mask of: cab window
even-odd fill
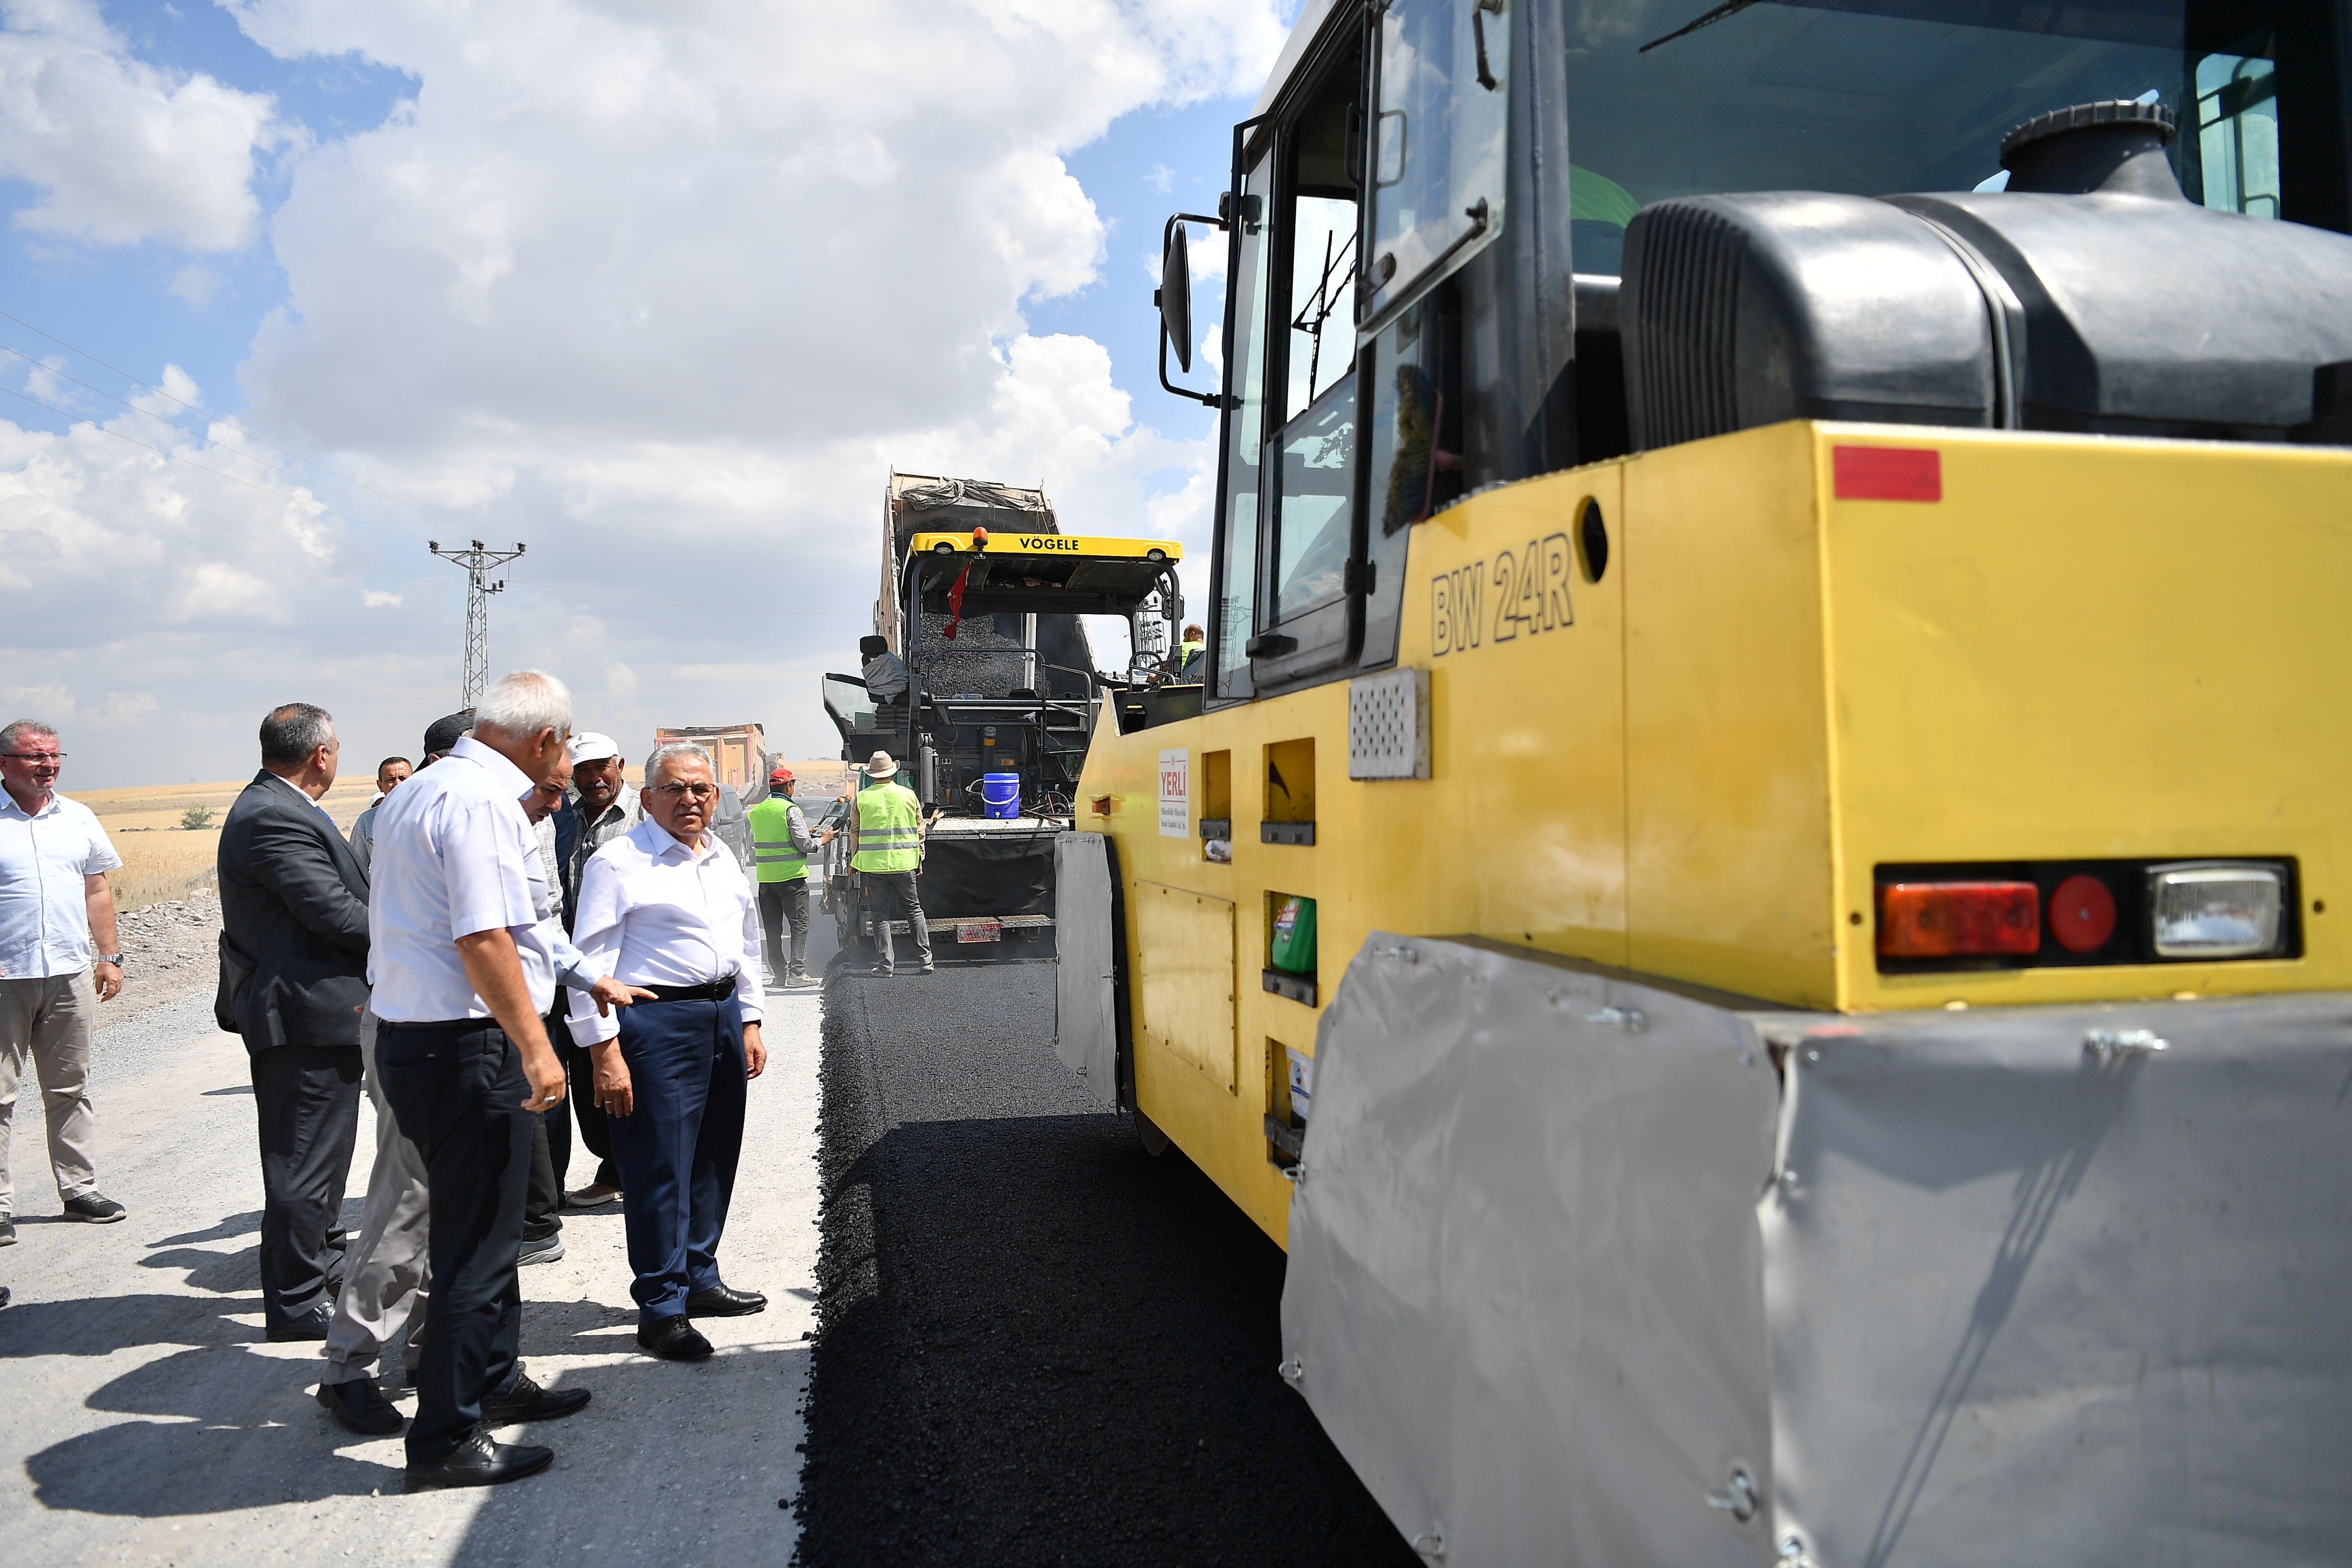
[[[1361,229],[1357,173],[1361,155],[1361,34],[1342,28],[1300,76],[1303,89],[1257,137],[1249,185],[1267,197],[1255,251],[1236,303],[1233,405],[1230,410],[1224,573],[1230,605],[1244,569],[1255,569],[1251,629],[1220,651],[1219,668],[1234,670],[1223,695],[1241,695],[1238,664],[1246,664],[1250,689],[1293,683],[1342,662],[1353,652],[1349,564],[1358,542],[1355,378],[1357,291]],[[1256,535],[1245,541],[1243,519],[1255,512]]]
[[[1269,263],[1274,154],[1267,150],[1252,161],[1234,205],[1231,292],[1232,327],[1225,426],[1224,490],[1221,502],[1213,589],[1216,604],[1213,693],[1221,700],[1238,700],[1251,693],[1249,642],[1257,630],[1257,533],[1260,522],[1260,471],[1265,420],[1265,368],[1270,288]]]

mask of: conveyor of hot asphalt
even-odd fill
[[[835,966],[824,994],[819,1338],[813,1362],[798,1561],[816,1568],[877,1563],[1372,1564],[1417,1561],[1276,1372],[1284,1256],[1181,1156],[1145,1154],[1128,1119],[1100,1110],[1055,1057],[1052,963],[944,963],[935,976],[877,979]]]

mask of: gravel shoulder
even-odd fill
[[[1284,1256],[1180,1154],[1147,1156],[1126,1119],[1101,1110],[1053,1055],[1053,965],[1002,963],[886,981],[837,972],[827,985],[824,1046],[824,1244],[799,1561],[814,1568],[866,1563],[1409,1564],[1417,1561],[1330,1445],[1306,1405],[1276,1375]]]
[[[200,994],[208,1005],[218,985],[218,942],[221,927],[221,906],[216,893],[203,889],[184,900],[151,904],[118,913],[118,933],[125,960],[123,991],[101,1007],[100,1018],[110,1028],[154,1007]]]
[[[720,1353],[698,1367],[655,1362],[636,1352],[619,1210],[567,1215],[564,1260],[523,1270],[525,1356],[541,1382],[593,1389],[595,1402],[574,1419],[528,1431],[559,1454],[550,1473],[489,1492],[404,1494],[399,1438],[359,1440],[328,1420],[314,1401],[319,1347],[265,1342],[256,1268],[260,1190],[247,1055],[212,1019],[209,963],[179,996],[102,1015],[95,1077],[101,1188],[131,1209],[126,1222],[99,1228],[63,1221],[46,1171],[39,1100],[28,1085],[18,1104],[14,1153],[21,1242],[0,1251],[0,1280],[16,1294],[0,1324],[0,1536],[10,1568],[129,1561],[244,1568],[269,1561],[481,1565],[530,1561],[782,1563],[792,1555],[816,1247],[819,998],[770,995],[771,1069],[751,1092],[745,1152],[722,1260],[730,1282],[769,1293],[767,1313],[704,1325]],[[357,1226],[373,1136],[365,1103],[345,1223]],[[210,949],[205,927],[163,921],[160,939]]]

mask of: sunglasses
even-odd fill
[[[0,752],[0,755],[37,763],[60,763],[68,754],[61,752],[27,753],[26,752]]]

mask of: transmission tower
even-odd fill
[[[488,581],[488,574],[526,553],[526,546],[520,542],[509,551],[489,551],[478,538],[466,550],[444,550],[436,540],[427,542],[430,552],[467,570],[469,580],[464,655],[464,686],[461,708],[469,710],[478,706],[488,681],[488,595],[503,591],[506,580]]]

